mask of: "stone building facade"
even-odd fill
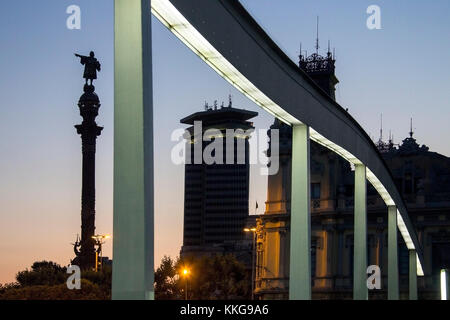
[[[349,163],[338,155],[311,141],[311,266],[313,299],[351,299],[353,287],[353,222],[354,173]],[[386,143],[380,139],[377,145],[393,175],[398,188],[405,200],[411,219],[417,230],[420,242],[424,248],[425,266],[425,277],[419,277],[419,299],[439,299],[439,270],[450,267],[450,158],[431,151],[425,146],[418,146],[411,129],[410,135],[399,146],[390,141]],[[271,129],[280,129],[280,169],[277,175],[268,177],[268,189],[265,213],[257,219],[257,233],[256,296],[260,299],[288,299],[289,269],[291,162],[291,144],[292,132],[289,126],[275,120]],[[368,183],[368,265],[380,265],[383,284],[381,290],[369,291],[369,297],[373,299],[387,299],[387,208],[373,187]],[[335,61],[329,52],[325,58],[315,54],[307,58],[300,56],[300,67],[311,76],[321,88],[334,98],[334,86],[338,82],[333,70]],[[399,265],[401,297],[407,297],[409,264],[408,251],[399,234]]]

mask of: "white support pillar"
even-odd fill
[[[354,205],[354,272],[353,295],[354,300],[368,300],[367,274],[367,214],[366,195],[367,191],[366,172],[366,168],[364,164],[355,165],[355,182]]]
[[[290,265],[289,300],[311,300],[311,236],[310,213],[311,200],[310,193],[310,147],[309,126],[303,125],[293,125],[292,152],[292,177],[291,200],[290,243]]]
[[[151,31],[151,7],[150,0],[115,0],[115,58],[114,153],[114,206],[112,299],[137,299],[141,300],[154,298],[154,213],[153,160],[153,127],[152,82]]]
[[[417,255],[416,250],[409,250],[409,299],[412,300],[417,300],[418,298],[417,283]]]
[[[397,206],[389,206],[388,209],[388,300],[399,300],[399,281],[398,258],[398,247],[397,236],[398,232],[397,219]]]

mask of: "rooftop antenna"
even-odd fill
[[[409,133],[411,138],[413,138],[413,133],[414,135],[413,128],[413,118],[411,118],[410,128],[410,132]]]
[[[233,95],[229,94],[229,102],[228,107],[231,108],[232,106],[232,96]]]
[[[317,16],[317,31],[316,46],[316,54],[318,54],[319,46],[319,16]]]
[[[380,135],[380,141],[384,140],[383,139],[383,117],[381,113],[381,120]]]
[[[394,148],[394,144],[393,137],[391,130],[389,130],[389,137],[388,146],[389,150],[393,149]]]
[[[302,54],[302,44],[300,41],[300,52],[299,56],[300,60],[301,61],[303,57]]]

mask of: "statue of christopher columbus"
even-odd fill
[[[86,81],[86,85],[88,84],[88,80],[91,80],[90,85],[92,85],[93,80],[98,78],[97,77],[97,71],[101,71],[101,65],[99,61],[95,58],[95,55],[93,51],[91,51],[89,56],[84,56],[77,54],[75,54],[75,56],[81,59],[81,61],[80,59],[81,64],[85,66],[84,74],[83,77],[84,77]]]

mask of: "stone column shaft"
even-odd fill
[[[115,0],[115,73],[114,140],[114,216],[112,299],[154,299],[154,208],[153,125],[152,80],[151,25],[151,0]]]
[[[289,300],[311,300],[311,234],[310,211],[311,202],[310,189],[310,149],[309,126],[303,125],[293,125],[292,150],[292,177],[291,206],[290,239],[290,267]]]
[[[409,250],[409,299],[412,300],[416,300],[418,299],[417,280],[417,255],[416,250]]]
[[[367,189],[366,168],[363,164],[355,165],[355,183],[354,206],[354,271],[353,296],[354,300],[368,300],[367,275],[367,206],[366,195]]]
[[[398,244],[397,237],[398,233],[397,220],[397,206],[389,206],[388,209],[388,300],[399,300],[399,281],[398,258]]]

